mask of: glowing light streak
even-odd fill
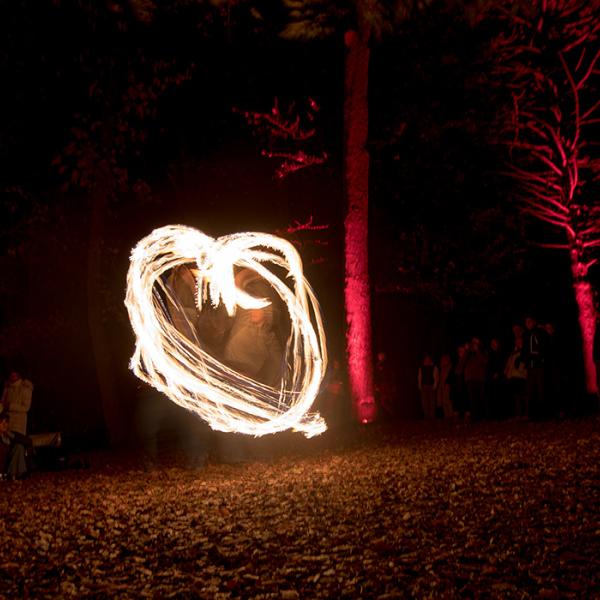
[[[326,423],[319,414],[309,412],[319,390],[326,367],[326,343],[319,305],[312,290],[304,277],[300,255],[289,242],[272,235],[257,233],[238,233],[214,239],[193,228],[177,225],[158,228],[139,242],[132,252],[127,281],[126,305],[136,338],[136,348],[129,364],[135,375],[165,394],[174,402],[200,416],[214,429],[227,432],[238,432],[257,436],[292,429],[310,437],[326,431]],[[165,303],[178,303],[166,280],[174,268],[191,264],[196,280],[196,302],[199,313],[222,304],[232,318],[238,308],[260,310],[270,305],[270,299],[254,297],[238,287],[235,270],[249,269],[269,284],[285,305],[290,321],[290,333],[287,341],[280,385],[275,388],[245,376],[213,357],[195,333],[192,340],[175,326]],[[287,272],[286,283],[276,275],[273,269]]]

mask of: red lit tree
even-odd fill
[[[369,153],[367,147],[369,125],[368,82],[370,46],[388,22],[381,4],[374,0],[326,3],[321,0],[284,0],[290,19],[282,34],[285,38],[306,40],[324,37],[343,29],[346,49],[344,72],[344,181],[346,207],[344,247],[345,261],[345,281],[344,292],[347,330],[346,335],[346,347],[350,388],[356,416],[362,422],[372,421],[375,416],[372,355],[371,296],[368,243],[369,218]]]
[[[346,336],[349,381],[354,406],[360,421],[367,422],[374,418],[374,396],[372,350],[371,299],[368,252],[369,202],[369,154],[366,146],[368,134],[368,78],[370,50],[368,45],[373,31],[367,20],[359,13],[358,28],[345,32],[346,58],[345,70],[344,123],[345,140],[344,155],[344,177],[347,208],[345,220],[345,300],[347,331]]]
[[[372,354],[371,293],[369,267],[369,185],[370,155],[367,147],[369,130],[369,68],[371,47],[393,23],[409,19],[430,6],[430,1],[417,2],[410,0],[388,4],[375,0],[337,0],[333,3],[322,0],[282,0],[288,12],[288,21],[282,32],[283,38],[301,40],[322,38],[342,32],[345,46],[344,79],[344,186],[346,201],[346,213],[344,224],[345,283],[344,288],[346,323],[346,347],[350,388],[356,416],[362,422],[373,421],[376,413],[374,394]]]
[[[600,198],[598,191],[600,176],[599,126],[600,20],[596,3],[583,0],[541,0],[532,4],[507,2],[500,13],[505,29],[497,39],[493,49],[498,72],[507,85],[512,97],[512,106],[502,115],[503,131],[510,150],[511,175],[516,179],[523,210],[536,220],[552,227],[557,237],[545,246],[569,252],[573,287],[579,314],[587,392],[594,393],[597,389],[592,351],[595,332],[595,312],[589,275],[590,267],[596,263],[594,253],[600,245]]]

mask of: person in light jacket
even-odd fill
[[[27,414],[31,406],[33,387],[32,382],[22,377],[20,372],[13,370],[10,374],[8,379],[5,385],[2,397],[2,405],[9,417],[9,429],[23,435],[27,435]]]

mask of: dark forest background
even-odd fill
[[[123,303],[129,252],[138,240],[159,225],[185,223],[214,236],[242,230],[277,232],[299,244],[307,274],[322,304],[332,356],[344,356],[342,126],[344,49],[341,31],[323,39],[290,41],[279,36],[286,12],[271,2],[266,13],[260,3],[226,2],[98,2],[17,0],[0,4],[0,26],[3,105],[0,127],[0,262],[0,353],[3,375],[16,361],[35,384],[30,430],[58,428],[90,443],[103,443],[106,433],[99,389],[98,360],[105,365],[127,437],[135,404],[136,381],[127,368],[134,343]],[[417,417],[416,369],[424,351],[450,352],[473,335],[510,342],[510,327],[528,313],[555,324],[561,352],[565,393],[576,399],[582,390],[576,310],[570,287],[568,257],[538,247],[546,232],[519,214],[510,179],[505,176],[506,151],[495,136],[495,118],[505,98],[492,81],[488,44],[495,34],[493,21],[473,17],[474,3],[437,3],[392,27],[373,48],[370,73],[371,224],[370,237],[375,351],[385,351],[398,373],[397,417]],[[318,104],[312,152],[327,152],[327,161],[278,179],[276,161],[260,154],[268,141],[263,130],[249,125],[240,112],[268,113],[276,102],[292,115],[305,115],[312,99]],[[287,231],[311,220],[326,229]],[[598,289],[598,269],[591,274]]]

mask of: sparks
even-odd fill
[[[304,276],[300,256],[291,243],[272,235],[252,232],[232,234],[215,239],[187,226],[173,225],[157,229],[139,242],[132,252],[127,279],[127,292],[125,302],[137,344],[129,366],[137,377],[159,390],[179,405],[197,414],[215,430],[244,433],[259,436],[291,429],[310,437],[326,431],[326,423],[319,414],[309,412],[318,393],[326,368],[326,344],[320,309],[315,296]],[[283,355],[281,374],[277,383],[269,385],[239,372],[215,357],[191,325],[190,318],[182,314],[189,327],[177,326],[168,307],[178,304],[173,289],[168,283],[169,275],[182,266],[190,266],[195,280],[195,299],[198,315],[223,306],[232,319],[238,310],[263,311],[273,303],[267,298],[259,298],[245,291],[240,281],[240,272],[248,273],[266,283],[281,300],[289,318],[289,334]],[[276,274],[278,270],[286,273],[285,282]]]

